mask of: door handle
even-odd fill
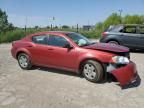
[[[47,49],[49,50],[53,50],[55,49],[49,48]]]
[[[32,45],[28,45],[30,46],[26,46],[29,47],[34,47]]]

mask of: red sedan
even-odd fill
[[[92,82],[98,82],[102,80],[104,76],[108,73],[112,74],[120,83],[121,87],[122,86],[135,80],[137,76],[136,66],[130,59],[129,53],[129,49],[126,47],[121,46],[117,45],[102,43],[94,43],[90,41],[83,36],[79,34],[72,32],[58,32],[51,31],[53,32],[42,32],[29,35],[22,39],[17,41],[12,42],[12,47],[11,52],[13,57],[18,60],[19,66],[23,69],[29,69],[34,65],[48,67],[63,69],[74,72],[78,73],[82,73],[84,77],[88,80]]]

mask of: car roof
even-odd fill
[[[65,31],[46,31],[50,33],[52,32],[53,33],[65,33],[63,34],[69,33],[73,33],[75,32]]]
[[[51,33],[62,34],[73,33],[75,32],[63,31],[46,31],[42,32],[38,32],[33,34],[47,34]]]
[[[144,26],[144,24],[119,24],[117,25],[110,25],[113,26]]]
[[[70,33],[74,33],[76,32],[64,31],[44,31],[42,32],[38,32],[27,35],[22,39],[25,40],[29,40],[31,37],[41,35],[47,34],[51,34],[61,36],[67,35],[65,34]]]
[[[38,32],[31,34],[30,34],[25,37],[37,36],[38,35],[47,34],[51,34],[60,35],[64,35],[68,33],[73,33],[75,32],[63,31],[45,31],[43,32]]]
[[[111,25],[104,31],[112,31],[117,32],[125,27],[144,27],[144,25],[142,24],[119,24],[117,25]]]

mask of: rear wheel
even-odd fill
[[[30,63],[29,56],[28,55],[24,53],[20,53],[18,56],[18,60],[19,66],[23,69],[27,70],[31,68],[32,66],[31,61]]]
[[[85,62],[82,68],[82,72],[84,77],[89,81],[94,82],[98,82],[102,80],[103,74],[103,69],[100,63],[96,61],[90,60],[89,60]]]
[[[109,41],[108,43],[118,45],[120,44],[116,41]]]

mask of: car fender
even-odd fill
[[[96,51],[98,52],[94,51],[93,53],[88,53],[81,55],[78,61],[79,61],[78,66],[77,64],[78,68],[79,69],[82,63],[87,60],[95,60],[101,63],[101,64],[105,63],[109,63],[111,60],[111,59],[114,55],[115,54],[106,53],[108,52]]]
[[[16,59],[18,55],[18,53],[22,52],[27,54],[28,55],[31,62],[32,62],[32,56],[30,52],[25,48],[19,48],[16,52]]]
[[[121,46],[123,44],[122,39],[121,40],[120,36],[113,35],[109,35],[107,41],[107,42],[112,41],[110,40],[117,41]]]

